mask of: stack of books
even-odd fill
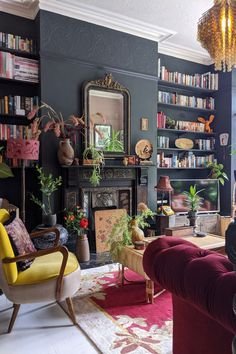
[[[18,125],[14,125],[0,124],[0,140],[6,140],[10,138],[14,138],[29,139],[32,137],[32,132],[30,127],[26,126]]]

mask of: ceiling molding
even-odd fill
[[[29,1],[25,0],[26,1],[12,0],[1,0],[0,5],[0,11],[1,11],[12,14],[18,16],[30,19],[34,19],[36,16],[38,12],[39,8],[38,3],[40,2],[37,0],[33,0]]]
[[[95,24],[106,27],[140,37],[158,42],[165,40],[171,37],[177,33],[171,30],[149,24],[148,23],[102,9],[102,8],[86,5],[75,0],[40,0],[39,5],[40,9],[49,11],[63,15]]]
[[[168,42],[160,42],[158,46],[158,52],[164,54],[182,59],[206,65],[210,65],[214,63],[213,62],[210,57],[206,52],[190,49],[190,48],[178,45]]]

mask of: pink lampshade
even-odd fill
[[[173,188],[171,186],[169,176],[160,176],[159,180],[157,184],[154,188],[158,191],[163,192],[169,192],[173,191]]]
[[[32,140],[18,139],[11,138],[7,140],[7,157],[10,158],[20,159],[27,160],[38,160],[39,156],[39,141],[35,140]]]

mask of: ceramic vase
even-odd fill
[[[137,220],[133,219],[130,224],[131,228],[131,237],[132,243],[135,243],[137,241],[143,241],[144,239],[144,234],[143,230],[141,230],[138,226]]]
[[[70,166],[73,162],[74,158],[74,150],[71,145],[69,139],[64,139],[59,142],[59,147],[57,155],[58,157],[59,164],[62,165]]]
[[[78,235],[76,241],[76,255],[78,259],[79,262],[88,262],[90,259],[90,252],[88,239],[86,234],[81,234],[83,235]]]

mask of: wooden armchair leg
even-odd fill
[[[74,311],[73,303],[71,298],[66,298],[66,301],[68,309],[70,316],[71,319],[74,325],[78,324],[77,323]]]
[[[12,315],[8,329],[8,333],[10,333],[11,332],[17,316],[20,306],[20,304],[13,304],[13,311]]]

